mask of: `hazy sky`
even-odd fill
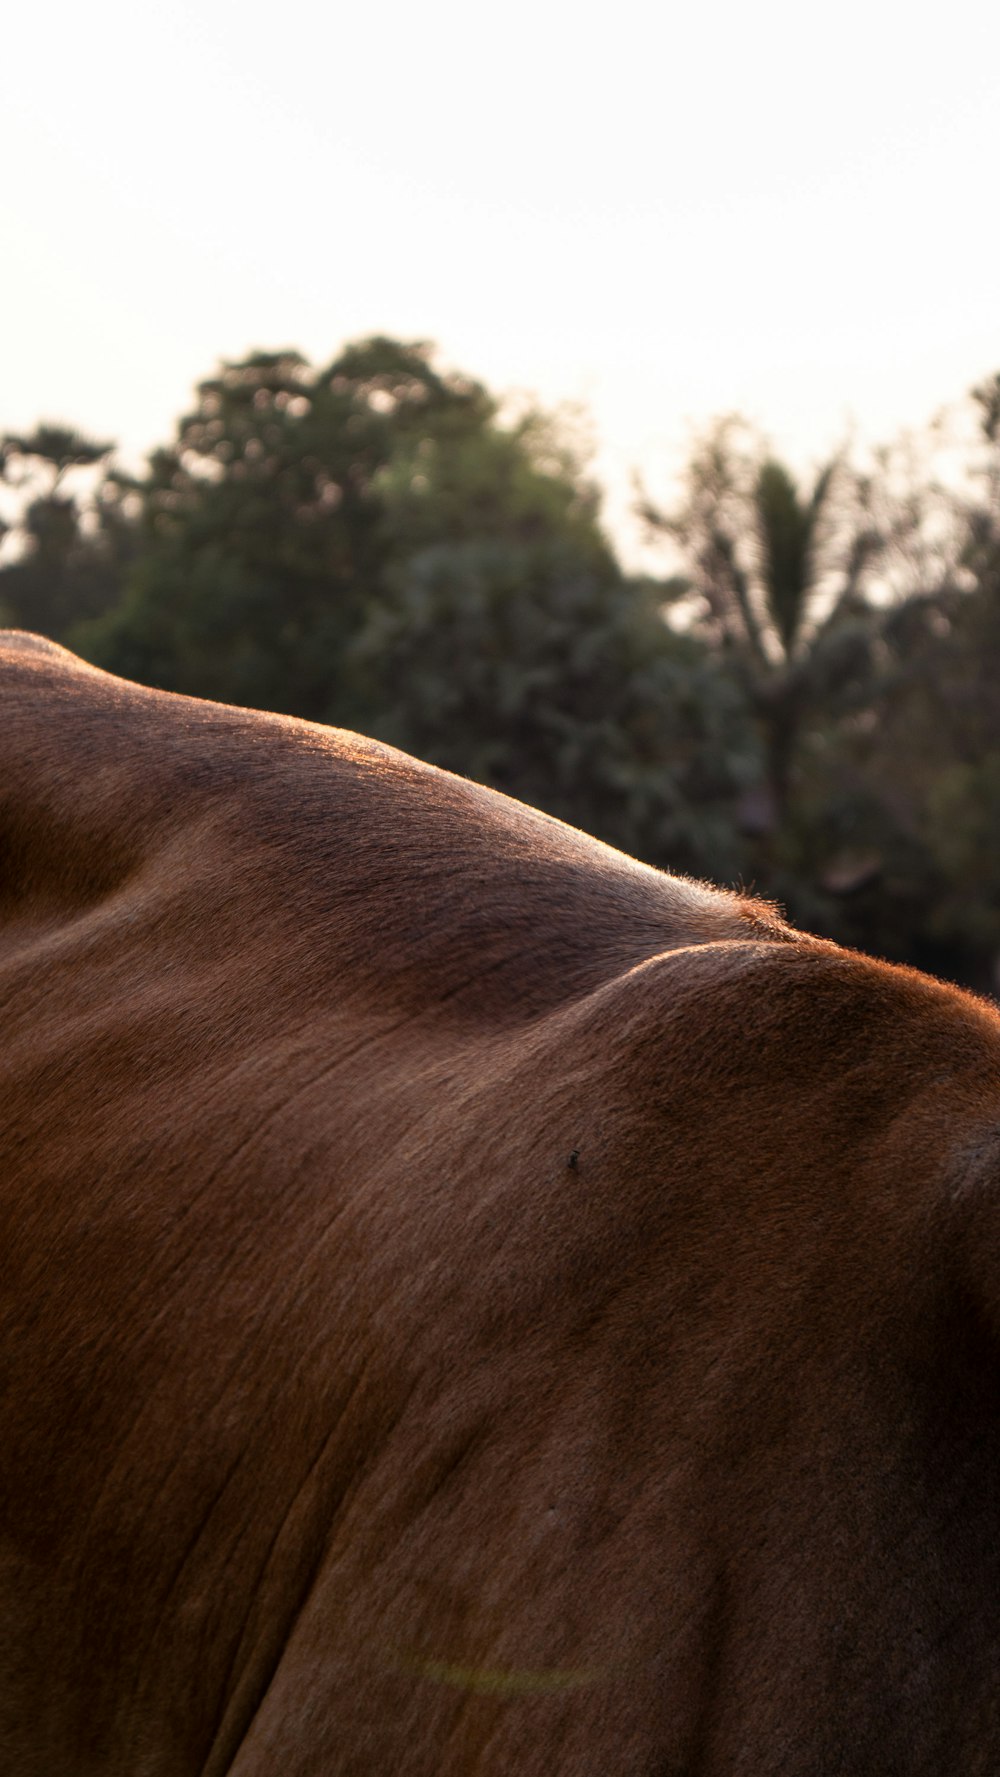
[[[155,8],[121,0],[53,0],[5,18],[2,114],[4,249],[0,430],[55,417],[118,440],[133,458],[164,439],[217,358],[291,343],[323,362],[347,339],[375,331],[437,340],[444,361],[506,389],[589,405],[616,518],[633,465],[661,487],[692,423],[737,408],[757,419],[799,467],[838,443],[850,418],[869,439],[918,423],[1000,365],[1000,8],[993,3],[808,5],[798,0],[689,5],[511,0],[494,9],[449,1],[309,6],[302,0],[176,0]]]

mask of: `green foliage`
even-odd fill
[[[108,541],[86,473],[104,466],[114,446],[90,440],[68,427],[43,422],[30,434],[5,433],[0,440],[0,479],[13,494],[17,521],[3,526],[8,542],[0,572],[0,621],[62,639],[76,622],[109,606],[119,590],[118,560]]]
[[[510,431],[499,423],[496,401],[473,379],[437,371],[428,348],[376,337],[350,346],[326,369],[316,372],[295,352],[257,353],[200,384],[197,407],[181,421],[175,445],[154,455],[146,482],[138,484],[140,545],[121,605],[74,638],[98,663],[167,688],[339,722],[363,724],[366,713],[354,684],[351,645],[383,591],[389,570],[429,545],[493,537],[560,537],[583,558],[607,564],[611,556],[597,524],[595,498],[573,464],[544,462],[543,430],[530,420]]]
[[[646,519],[680,548],[686,566],[684,593],[698,631],[747,696],[764,765],[761,782],[741,806],[750,875],[801,923],[849,943],[995,988],[999,942],[995,760],[1000,756],[1000,471],[996,388],[989,383],[976,392],[984,443],[975,498],[947,496],[905,451],[881,452],[865,475],[837,456],[804,493],[754,434],[735,420],[722,421],[695,447],[678,510],[666,515],[646,502]]]
[[[799,881],[803,812],[815,793],[810,781],[817,756],[828,758],[839,731],[876,702],[884,655],[881,640],[887,619],[910,591],[887,603],[883,588],[902,538],[920,529],[920,507],[905,516],[894,505],[879,509],[870,483],[841,456],[825,464],[808,493],[801,493],[789,472],[750,429],[732,417],[717,424],[696,447],[688,466],[682,501],[669,515],[646,503],[645,514],[653,530],[667,533],[682,551],[687,597],[694,607],[696,625],[742,687],[755,717],[764,765],[755,819],[757,879],[774,894]]]
[[[807,617],[813,581],[815,543],[826,496],[831,486],[834,472],[832,464],[822,471],[810,498],[803,501],[787,468],[771,457],[760,466],[753,497],[759,533],[761,572],[767,610],[787,659],[792,655]]]
[[[104,461],[113,449],[113,444],[90,441],[71,427],[42,422],[29,434],[6,433],[0,441],[0,465],[4,479],[15,485],[30,477],[40,466],[51,473],[50,491],[54,492],[67,472],[73,468],[92,467]]]
[[[572,449],[562,444],[552,420],[533,411],[508,430],[494,422],[463,434],[427,435],[399,442],[390,461],[378,477],[378,489],[387,506],[394,538],[410,554],[446,542],[455,544],[485,539],[500,539],[526,545],[558,537],[601,572],[612,568],[613,555],[598,526],[598,498]]]
[[[958,940],[1000,956],[1000,751],[993,750],[973,763],[950,763],[936,774],[928,788],[927,815],[935,857],[944,890],[930,920],[932,935],[948,941]]]

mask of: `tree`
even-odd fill
[[[95,472],[106,467],[114,445],[89,439],[68,426],[42,422],[31,434],[5,433],[0,441],[0,479],[15,496],[18,517],[5,528],[9,541],[0,573],[0,606],[4,621],[62,640],[76,623],[96,614],[115,599],[118,589],[117,559],[101,520],[100,491],[94,492]]]
[[[687,469],[683,499],[677,511],[666,513],[645,499],[641,511],[652,531],[670,537],[680,548],[686,573],[674,586],[675,596],[693,601],[696,626],[728,665],[751,703],[763,736],[765,777],[755,819],[762,828],[772,829],[784,822],[806,712],[818,697],[840,693],[863,671],[871,633],[865,582],[885,542],[858,511],[857,490],[841,457],[826,464],[809,490],[802,494],[788,471],[739,420],[720,421],[696,447]],[[843,523],[848,502],[856,507],[849,527]]]
[[[120,608],[77,638],[102,665],[167,688],[361,726],[366,714],[353,686],[351,645],[391,566],[429,544],[508,535],[561,535],[585,556],[607,558],[592,491],[574,468],[543,460],[541,424],[503,427],[494,398],[474,379],[436,369],[430,347],[377,337],[349,345],[327,368],[316,372],[298,352],[255,353],[200,384],[196,408],[180,422],[174,446],[153,455],[147,479],[136,487],[141,501],[141,546]]]
[[[953,587],[954,566],[940,540],[939,504],[904,450],[880,452],[868,474],[854,469],[843,453],[832,458],[805,490],[742,421],[718,421],[691,456],[678,509],[665,513],[645,498],[641,509],[654,535],[667,536],[679,549],[685,569],[673,596],[686,602],[689,619],[739,685],[757,726],[763,768],[760,783],[743,804],[742,824],[755,838],[753,872],[760,885],[787,902],[801,920],[846,936],[838,903],[856,894],[882,873],[886,860],[878,841],[890,828],[865,790],[858,764],[888,685],[900,668],[892,641],[918,609],[936,609]]]
[[[896,673],[884,706],[874,748],[875,762],[923,853],[929,890],[915,924],[920,959],[989,992],[1000,988],[1000,704],[996,693],[1000,675],[1000,379],[998,375],[971,392],[980,432],[967,479],[953,499],[956,521],[954,580],[943,595],[923,602],[893,637]]]

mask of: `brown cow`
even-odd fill
[[[696,1777],[994,1777],[1000,1767],[1000,1016],[959,991],[792,932],[767,907],[652,871],[518,804],[369,742],[316,726],[150,692],[101,674],[42,640],[0,637],[0,957],[2,1156],[0,1771],[7,1777]]]

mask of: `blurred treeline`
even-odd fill
[[[361,729],[544,808],[657,865],[751,887],[782,902],[795,921],[853,945],[996,991],[1000,922],[1000,375],[972,393],[977,427],[949,492],[934,479],[921,452],[890,447],[860,468],[842,451],[806,487],[738,420],[720,421],[694,446],[678,499],[665,511],[653,493],[636,493],[649,533],[669,543],[677,571],[662,580],[628,575],[600,525],[598,494],[564,424],[536,410],[511,421],[479,381],[438,369],[430,349],[378,337],[353,344],[320,371],[294,351],[253,354],[200,384],[195,407],[139,477],[116,467],[112,447],[51,424],[1,441],[7,533],[0,561],[0,622],[41,631],[110,670],[152,685]]]

